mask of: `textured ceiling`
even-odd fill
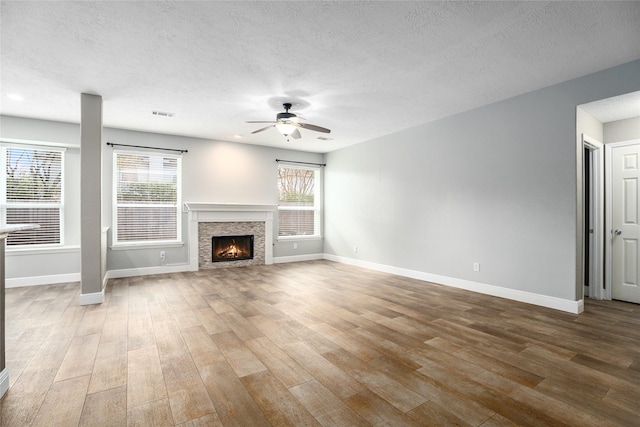
[[[103,96],[105,126],[327,152],[640,58],[640,2],[630,2],[162,2],[1,2],[1,63],[0,110],[1,114],[74,122],[80,121],[80,92],[94,93]],[[253,136],[249,134],[261,125],[246,124],[245,120],[273,120],[283,101],[290,101],[307,122],[332,129],[331,141],[316,140],[323,134],[302,130],[303,139],[287,142],[274,128]],[[153,117],[152,110],[176,113],[174,118]]]

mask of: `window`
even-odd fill
[[[181,157],[169,155],[114,151],[114,209],[113,244],[174,243],[181,241]]]
[[[292,238],[304,236],[311,237],[321,237],[321,189],[320,168],[287,166],[281,165],[278,169],[278,189],[279,193],[278,204],[278,238]]]
[[[64,206],[63,190],[64,186],[63,179],[64,150],[49,148],[39,148],[27,146],[0,147],[0,162],[5,172],[0,175],[0,216],[2,225],[21,224],[38,224],[40,229],[12,233],[7,238],[7,247],[63,245],[63,235],[62,230]]]

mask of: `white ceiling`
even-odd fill
[[[601,122],[604,123],[636,117],[640,117],[640,91],[596,101],[586,104],[580,105],[581,110],[582,109]]]
[[[80,92],[102,95],[105,126],[324,152],[351,145],[640,58],[640,2],[249,2],[241,1],[219,2],[25,2],[1,1],[1,47],[0,114],[76,122],[80,121]],[[332,129],[330,142],[315,139],[323,134],[302,130],[303,139],[288,142],[274,128],[252,136],[250,132],[262,126],[244,123],[248,120],[273,120],[283,101],[290,101],[307,122]],[[153,117],[152,110],[176,113],[174,118]]]

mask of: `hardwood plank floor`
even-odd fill
[[[109,280],[102,305],[80,306],[78,283],[7,289],[7,359],[11,388],[0,404],[0,425],[137,426],[350,426],[354,425],[427,426],[450,425],[477,426],[640,426],[640,306],[623,302],[585,300],[585,313],[575,315],[326,261],[269,265]]]

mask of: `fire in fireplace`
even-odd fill
[[[254,255],[254,235],[239,235],[235,236],[212,236],[212,262],[231,261],[235,261],[253,259]]]

